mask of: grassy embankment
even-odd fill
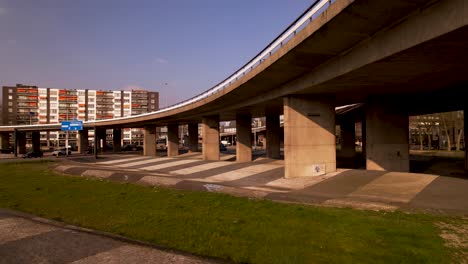
[[[47,162],[0,163],[0,207],[18,210],[80,226],[109,232],[144,241],[201,255],[217,257],[237,262],[258,263],[388,263],[444,263],[452,261],[454,250],[445,247],[436,224],[441,221],[460,221],[456,219],[426,215],[421,215],[328,208],[300,205],[293,205],[234,197],[227,195],[203,192],[180,191],[127,184],[120,184],[91,179],[58,175],[49,169]]]

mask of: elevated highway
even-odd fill
[[[189,124],[189,134],[194,134],[196,125],[202,123],[203,139],[203,157],[209,160],[219,159],[219,121],[237,120],[237,161],[251,161],[250,118],[266,116],[267,124],[267,152],[269,157],[277,158],[279,154],[279,115],[284,114],[284,140],[286,177],[318,175],[336,170],[335,129],[336,120],[334,108],[343,104],[366,103],[364,114],[339,123],[352,135],[352,124],[359,121],[365,123],[367,169],[409,171],[408,144],[408,115],[451,110],[465,109],[467,102],[462,96],[458,96],[468,82],[468,68],[464,65],[468,58],[468,3],[463,0],[373,0],[338,0],[333,1],[318,1],[252,60],[225,80],[202,94],[173,106],[149,114],[91,122],[85,122],[85,128],[99,130],[108,128],[145,127],[145,155],[153,155],[155,137],[154,132],[156,126],[168,126],[169,136],[169,155],[176,155],[178,125]],[[58,130],[54,125],[34,126],[12,126],[0,127],[0,132]]]

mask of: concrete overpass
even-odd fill
[[[463,0],[373,0],[344,0],[328,1],[322,0],[315,3],[287,29],[246,65],[222,82],[206,92],[188,100],[153,113],[136,116],[85,123],[85,128],[96,129],[95,135],[102,138],[102,130],[108,128],[145,127],[145,155],[155,155],[155,126],[168,126],[168,156],[177,155],[178,143],[178,124],[188,124],[192,151],[197,151],[195,136],[197,124],[202,123],[203,151],[204,160],[219,160],[219,121],[237,120],[237,161],[250,161],[252,152],[250,138],[251,118],[266,116],[267,136],[267,156],[273,158],[279,158],[279,115],[284,114],[284,135],[285,177],[294,177],[318,175],[336,170],[335,129],[336,120],[334,108],[341,105],[357,103],[366,103],[366,109],[359,119],[346,119],[340,123],[351,136],[353,122],[360,121],[365,123],[367,169],[409,171],[408,114],[465,109],[468,102],[460,94],[468,81],[468,68],[464,65],[468,58],[468,3]],[[49,126],[34,126],[0,127],[0,132],[43,130],[54,129]]]

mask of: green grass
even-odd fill
[[[450,262],[451,250],[445,247],[444,242],[438,235],[439,229],[433,224],[442,217],[426,215],[415,215],[398,212],[391,213],[283,204],[268,201],[240,198],[227,195],[203,192],[180,191],[127,184],[119,184],[98,180],[58,175],[49,169],[47,162],[0,163],[0,207],[18,210],[76,225],[109,232],[171,248],[243,263],[443,263]]]

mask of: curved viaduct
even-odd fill
[[[237,161],[250,161],[252,153],[250,140],[251,118],[266,116],[267,136],[267,157],[279,158],[279,115],[284,114],[284,149],[286,177],[311,176],[336,171],[335,124],[340,123],[343,133],[350,133],[344,139],[351,140],[355,122],[359,121],[364,123],[367,169],[409,171],[408,115],[451,110],[465,109],[468,104],[463,96],[459,96],[468,81],[468,68],[465,64],[468,60],[468,3],[464,0],[346,0],[318,1],[257,56],[242,68],[215,87],[200,95],[171,107],[143,115],[84,123],[85,128],[96,130],[97,139],[102,133],[97,132],[107,128],[145,127],[145,155],[155,155],[155,126],[168,126],[168,156],[177,155],[178,143],[177,133],[178,125],[189,124],[189,134],[192,150],[196,150],[198,122],[202,124],[203,152],[204,160],[219,160],[219,121],[237,120]],[[59,130],[59,125],[0,126],[0,132]],[[336,119],[334,107],[355,103],[366,103],[359,115],[346,115]],[[352,141],[348,145],[350,150],[355,145]]]

